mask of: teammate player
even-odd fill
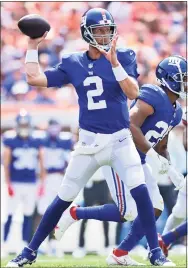
[[[12,222],[12,218],[18,206],[22,203],[24,217],[23,224],[22,234],[23,240],[27,246],[28,242],[29,243],[32,230],[32,215],[34,211],[36,203],[37,195],[37,177],[38,163],[40,163],[40,173],[39,177],[43,183],[44,177],[43,159],[42,144],[42,137],[36,136],[36,133],[32,133],[31,124],[31,117],[26,111],[22,109],[16,118],[16,131],[8,131],[4,134],[3,141],[4,145],[3,160],[5,179],[8,189],[9,196],[8,201],[7,207],[8,211],[8,218],[5,227],[4,240],[7,240],[10,228]]]
[[[160,148],[160,154],[168,159],[169,157],[167,149],[168,133],[173,128],[180,122],[182,115],[182,111],[180,105],[177,100],[180,96],[185,97],[187,89],[187,63],[185,59],[179,56],[173,56],[165,59],[158,64],[156,71],[156,76],[161,83],[160,87],[155,85],[146,84],[141,87],[140,94],[136,100],[132,103],[130,112],[131,126],[132,134],[140,155],[145,175],[146,182],[155,210],[156,219],[159,217],[164,207],[163,201],[156,182],[152,175],[146,160],[147,151],[154,146]],[[79,219],[94,219],[121,222],[119,211],[115,205],[106,205],[102,206],[84,208],[72,207],[64,213],[56,230],[56,236],[59,240],[63,234],[72,223]],[[116,250],[106,259],[109,264],[140,265],[128,256],[128,253],[144,235],[138,216],[133,223],[129,234]],[[133,220],[137,213],[135,204],[130,194],[127,194],[128,189],[122,187],[121,182],[112,184],[116,175],[110,168],[103,167],[109,187],[114,188],[111,192],[115,201],[117,195],[120,204],[122,199],[126,199],[126,207],[125,220]],[[168,169],[168,173],[177,188],[182,187],[183,175],[177,173],[171,165]],[[158,163],[153,158],[155,166]],[[162,170],[158,169],[159,173]]]
[[[174,207],[173,206],[172,214],[168,217],[162,236],[159,237],[159,242],[162,249],[166,256],[168,255],[168,249],[171,243],[177,240],[178,238],[187,234],[187,224],[186,222],[182,224],[181,223],[186,220],[187,220],[186,214],[187,194],[187,175],[185,179],[183,182],[183,186],[179,191],[176,203]],[[187,107],[184,108],[183,114],[182,121],[184,125],[183,138],[183,144],[186,151],[187,151]]]
[[[38,208],[38,213],[42,216],[45,212],[48,206],[53,200],[56,196],[59,188],[61,184],[64,173],[69,161],[71,151],[73,146],[73,142],[70,133],[61,132],[61,126],[56,120],[52,119],[48,122],[47,135],[44,140],[43,146],[44,154],[44,167],[46,172],[45,185],[45,189],[44,193],[39,200],[37,210]],[[62,256],[62,252],[58,249],[56,241],[50,236],[49,251],[51,253],[55,253],[58,257]]]
[[[117,36],[116,35],[116,26],[110,13],[104,9],[94,8],[86,12],[82,17],[81,30],[82,37],[89,45],[89,50],[85,52],[74,53],[63,56],[62,62],[54,68],[46,71],[45,73],[41,72],[38,62],[38,53],[37,49],[40,42],[45,38],[46,34],[42,37],[34,40],[29,39],[27,55],[26,56],[26,72],[27,80],[30,85],[45,87],[59,87],[69,83],[73,84],[78,94],[80,111],[79,118],[80,131],[79,134],[79,145],[75,150],[67,169],[62,183],[57,196],[44,214],[43,218],[33,238],[28,247],[24,248],[21,254],[8,263],[9,268],[12,265],[22,266],[29,263],[33,263],[37,256],[37,250],[41,243],[54,228],[58,222],[62,214],[70,205],[79,192],[98,168],[104,165],[108,165],[112,166],[119,176],[122,181],[128,188],[136,203],[139,217],[148,241],[152,254],[150,260],[153,265],[166,265],[170,264],[166,259],[159,247],[156,230],[155,219],[153,208],[146,186],[140,159],[133,141],[129,128],[129,117],[127,103],[127,98],[132,99],[138,98],[139,90],[136,80],[138,76],[135,56],[135,52],[130,49],[116,49]],[[157,164],[161,167],[164,163],[169,164],[166,159],[156,157]],[[149,154],[158,156],[151,147]],[[124,217],[125,208],[121,212],[121,217]]]

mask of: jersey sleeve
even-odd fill
[[[63,56],[62,61],[62,62],[55,66],[51,68],[44,72],[45,76],[46,74],[47,82],[47,87],[55,87],[59,88],[66,84],[70,83],[66,69],[66,64],[70,63],[69,62],[67,58],[65,59]]]
[[[137,79],[139,76],[139,74],[137,68],[136,54],[133,50],[129,49],[118,49],[118,58],[123,67],[128,74],[130,76],[137,80]]]
[[[5,132],[2,138],[3,145],[12,149],[14,147],[14,143],[15,142],[14,139],[15,141],[14,137],[15,139],[15,134],[13,133],[6,132],[8,133]]]
[[[153,107],[154,110],[158,109],[159,105],[162,100],[161,94],[158,92],[157,88],[155,89],[148,84],[149,85],[143,85],[140,90],[139,93],[139,95],[137,99],[139,99],[143,101]]]
[[[73,141],[74,140],[71,139],[67,140],[67,150],[70,150],[70,152],[73,148]]]

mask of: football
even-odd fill
[[[28,36],[33,39],[37,38],[42,37],[45,32],[50,30],[50,28],[51,28],[49,24],[44,18],[39,15],[35,14],[31,14],[23,17],[18,21],[18,27],[22,33]]]

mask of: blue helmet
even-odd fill
[[[161,84],[163,86],[167,88],[174,93],[180,96],[180,98],[185,99],[187,96],[187,63],[186,59],[178,55],[174,55],[167,58],[166,58],[159,63],[156,69],[156,75],[157,79]]]
[[[31,117],[25,109],[21,109],[19,113],[16,117],[16,126],[17,134],[22,137],[28,137],[30,133],[31,129]]]
[[[107,10],[100,8],[93,8],[84,13],[82,17],[81,28],[81,34],[83,39],[92,46],[95,47],[105,49],[109,49],[112,41],[117,32],[116,31],[116,25],[112,16]],[[93,29],[95,29],[98,27],[103,27],[106,26],[110,27],[110,33],[106,34],[94,34]],[[99,44],[96,40],[96,38],[102,38],[102,44]]]

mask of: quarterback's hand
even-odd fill
[[[170,166],[168,172],[168,176],[169,176],[172,182],[175,186],[176,187],[175,190],[178,190],[182,188],[184,184],[184,176],[179,172],[171,165]]]
[[[8,187],[8,194],[10,197],[14,196],[14,191],[12,186],[9,182]]]
[[[37,48],[39,44],[40,43],[45,39],[48,33],[48,31],[46,31],[42,37],[36,38],[35,39],[29,38],[28,43],[28,49],[37,49]]]
[[[112,44],[110,49],[108,50],[110,51],[106,51],[100,48],[97,48],[106,58],[111,63],[112,67],[117,67],[119,64],[119,62],[117,58],[116,47],[117,42],[118,38],[117,34],[113,40],[112,39]]]
[[[152,147],[147,153],[146,156],[146,162],[148,157],[154,160],[151,162],[155,163],[156,166],[159,174],[167,174],[169,169],[170,165],[169,161],[165,158],[157,153]]]

